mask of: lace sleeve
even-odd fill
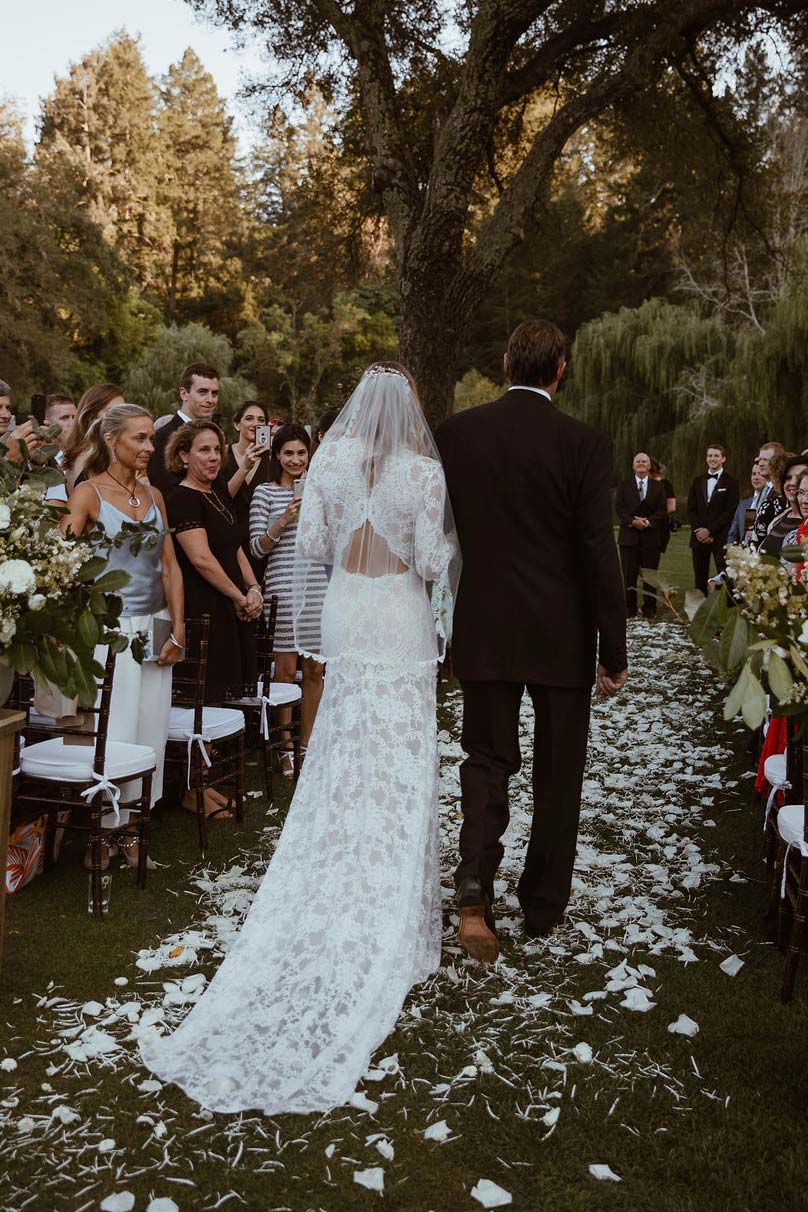
[[[305,559],[321,564],[334,564],[333,554],[334,546],[325,515],[324,501],[317,481],[310,476],[306,482],[298,523],[296,541],[297,552]]]
[[[416,518],[414,538],[414,562],[417,571],[426,583],[437,581],[446,569],[454,553],[452,542],[446,531],[446,485],[442,467],[436,462],[432,462],[428,472],[424,495]]]
[[[206,523],[204,511],[204,505],[200,492],[179,488],[175,492],[171,493],[166,502],[167,515],[170,527],[178,534],[195,529],[206,529]]]

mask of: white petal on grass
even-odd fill
[[[668,1025],[668,1031],[673,1034],[678,1034],[689,1037],[695,1036],[699,1031],[699,1025],[686,1014],[680,1014],[678,1019]]]
[[[64,1125],[68,1125],[80,1119],[79,1113],[66,1105],[58,1105],[51,1113],[51,1118],[55,1120],[57,1119]]]
[[[608,1165],[604,1164],[591,1164],[589,1167],[589,1173],[595,1178],[599,1180],[618,1182],[622,1181],[621,1177],[614,1173]]]
[[[512,1195],[507,1191],[490,1180],[482,1177],[471,1191],[471,1196],[486,1209],[503,1207],[512,1204]]]
[[[11,1072],[17,1069],[17,1061],[10,1057],[5,1057],[0,1063],[0,1070],[7,1072]]]
[[[554,1107],[547,1111],[542,1117],[542,1123],[548,1127],[552,1127],[557,1123],[560,1116],[560,1108]]]
[[[744,961],[734,954],[727,957],[719,966],[722,971],[728,976],[733,977],[737,974],[744,965]]]
[[[179,1212],[179,1208],[175,1201],[169,1197],[159,1197],[151,1200],[147,1207],[147,1212]]]
[[[451,1130],[444,1119],[430,1125],[425,1129],[423,1134],[425,1139],[441,1142],[445,1141],[451,1134]]]
[[[394,1146],[386,1139],[377,1141],[375,1147],[384,1159],[389,1161],[394,1159],[395,1155]]]
[[[106,1153],[114,1151],[116,1144],[115,1140],[111,1138],[106,1138],[98,1143],[97,1148],[99,1153]]]
[[[621,1006],[632,1011],[643,1012],[650,1011],[656,1004],[650,997],[649,992],[641,987],[636,986],[627,990],[623,999],[620,1003]]]
[[[135,1205],[135,1198],[134,1194],[128,1191],[121,1191],[108,1196],[101,1202],[100,1206],[101,1212],[131,1212]]]
[[[370,1190],[377,1191],[381,1193],[384,1189],[384,1171],[382,1167],[371,1167],[363,1170],[354,1172],[353,1177],[354,1182]]]
[[[573,1049],[573,1054],[578,1061],[582,1063],[591,1063],[593,1058],[593,1054],[591,1046],[584,1042],[579,1042]]]
[[[92,1017],[97,1017],[104,1012],[104,1006],[97,1001],[87,1001],[81,1008],[80,1014]]]
[[[360,1110],[366,1111],[373,1114],[378,1110],[378,1103],[370,1099],[361,1092],[355,1092],[350,1101],[350,1105]]]

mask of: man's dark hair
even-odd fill
[[[721,444],[717,442],[709,442],[706,447],[706,452],[710,450],[718,450],[726,459],[727,455],[727,449]]]
[[[551,321],[526,321],[519,325],[509,338],[506,354],[506,366],[508,377],[512,385],[546,387],[557,379],[560,364],[565,360],[566,342],[560,329]]]
[[[192,387],[192,380],[194,376],[206,379],[220,379],[219,373],[215,368],[208,364],[199,362],[189,364],[183,371],[180,379],[179,386],[189,392]]]

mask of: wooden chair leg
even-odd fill
[[[301,704],[299,700],[294,706],[292,713],[292,729],[294,761],[293,770],[293,783],[296,784],[300,776],[301,760],[302,718]]]
[[[243,820],[245,765],[245,734],[242,732],[237,739],[238,750],[235,783],[235,820],[237,825],[241,824]]]
[[[103,842],[103,833],[101,824],[104,807],[103,800],[103,793],[100,792],[92,799],[90,825],[91,874],[92,902],[92,916],[96,919],[103,919],[101,853]]]
[[[147,875],[147,865],[150,842],[150,815],[152,780],[153,775],[149,774],[143,778],[141,785],[140,813],[138,825],[138,859],[137,886],[141,889],[145,888]]]
[[[775,870],[775,876],[778,888],[778,911],[776,944],[779,951],[785,954],[789,934],[792,922],[792,913],[787,890],[780,896],[780,890],[783,886],[783,874],[785,865],[788,861],[787,854],[787,847],[781,842],[778,848],[778,858]]]
[[[783,985],[781,991],[781,1001],[787,1003],[792,1001],[803,936],[805,931],[806,911],[806,903],[808,899],[808,860],[801,858],[799,869],[799,882],[792,925],[786,957]]]

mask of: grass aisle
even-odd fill
[[[9,903],[8,957],[0,988],[0,1078],[0,1209],[96,1209],[113,1193],[132,1192],[138,1210],[155,1198],[172,1199],[179,1209],[341,1210],[386,1207],[407,1212],[450,1212],[482,1206],[471,1194],[503,1189],[517,1210],[750,1211],[798,1208],[805,1166],[804,1089],[808,960],[792,1007],[778,1004],[781,960],[765,942],[760,922],[766,894],[758,809],[752,807],[743,759],[744,735],[716,724],[715,693],[679,626],[636,622],[631,627],[632,692],[594,714],[574,896],[567,924],[549,940],[526,940],[512,894],[529,825],[529,767],[514,780],[512,820],[499,892],[504,957],[494,970],[468,963],[454,947],[450,887],[458,822],[458,693],[450,690],[441,710],[442,807],[445,848],[446,940],[443,969],[410,997],[395,1032],[375,1059],[358,1105],[316,1117],[211,1116],[134,1064],[137,1033],[177,1021],[200,992],[242,919],[284,815],[253,798],[244,831],[218,827],[206,868],[192,867],[192,822],[169,815],[156,833],[156,853],[171,862],[137,895],[125,871],[114,875],[111,918],[99,925],[83,915],[86,875],[66,862]],[[699,1027],[692,1037],[668,1030],[685,1015]],[[719,966],[733,953],[745,961],[735,977]],[[607,1167],[621,1181],[593,1176],[589,1166]]]

